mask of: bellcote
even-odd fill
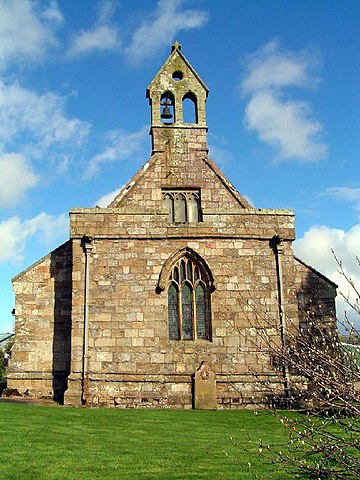
[[[198,127],[206,127],[206,111],[205,104],[209,90],[205,84],[182,53],[180,44],[176,41],[172,46],[172,52],[148,87],[147,94],[151,108],[151,127],[180,127],[188,128],[189,126]]]

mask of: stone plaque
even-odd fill
[[[216,384],[216,374],[211,370],[209,366],[206,362],[202,362],[200,366],[194,375],[194,409],[217,409]]]

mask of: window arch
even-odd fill
[[[180,257],[173,265],[169,273],[167,295],[168,293],[168,318],[169,340],[211,340],[211,321],[210,302],[211,286],[209,283],[209,275],[197,261],[189,256],[185,255]]]
[[[197,99],[196,95],[191,92],[187,92],[189,93],[185,94],[182,100],[183,116],[183,123],[198,123]]]

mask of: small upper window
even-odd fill
[[[164,207],[169,211],[169,219],[171,223],[197,223],[201,221],[201,215],[200,192],[197,190],[163,190],[163,201]]]

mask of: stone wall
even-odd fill
[[[81,236],[85,233],[93,238],[90,265],[89,318],[89,346],[88,401],[95,405],[140,406],[158,406],[192,408],[192,376],[203,360],[216,372],[219,408],[237,408],[265,400],[270,388],[264,386],[267,381],[276,390],[282,389],[282,380],[271,366],[271,360],[255,327],[260,325],[277,338],[277,331],[274,327],[278,319],[277,274],[274,254],[268,243],[275,232],[287,238],[293,239],[293,216],[291,212],[242,209],[235,214],[204,214],[204,222],[194,225],[170,226],[166,214],[154,215],[125,212],[120,209],[84,209],[71,211],[71,233],[73,237],[74,264],[73,269],[73,291],[72,372],[66,397],[70,404],[80,399],[83,338],[83,301],[85,257],[81,244]],[[214,276],[216,288],[211,297],[212,325],[212,341],[169,341],[167,318],[167,292],[156,293],[160,272],[166,260],[183,247],[192,248],[206,261]],[[283,257],[284,278],[287,284],[286,299],[288,316],[296,317],[297,312],[291,239],[284,242]]]
[[[311,298],[330,309],[334,306],[335,286],[320,274],[293,257],[291,244],[294,234],[292,213],[285,211],[242,209],[230,214],[204,212],[204,222],[193,225],[169,225],[167,214],[141,213],[126,209],[95,209],[75,209],[71,213],[71,231],[72,239],[14,279],[16,298],[16,341],[9,378],[9,388],[33,396],[52,397],[66,403],[79,405],[81,400],[84,336],[84,300],[85,256],[81,240],[85,232],[93,238],[90,258],[89,313],[89,356],[85,395],[88,404],[96,406],[180,408],[191,408],[193,400],[193,374],[205,361],[216,374],[218,408],[251,408],[266,402],[270,394],[283,392],[283,379],[273,366],[261,333],[262,328],[278,343],[279,310],[278,303],[278,282],[275,256],[269,242],[275,233],[284,238],[281,256],[284,288],[284,305],[286,316],[292,324],[299,322],[298,299]],[[216,289],[211,296],[212,340],[169,341],[167,318],[167,292],[157,290],[160,272],[167,259],[185,247],[193,249],[204,259],[213,274]]]
[[[302,324],[306,325],[309,318],[316,319],[324,324],[332,324],[333,328],[336,327],[336,309],[335,302],[337,285],[335,284],[313,268],[307,265],[302,261],[295,257],[296,280],[295,278],[299,309],[299,317]]]
[[[15,313],[16,317],[15,328],[15,341],[8,373],[8,391],[22,395],[53,398],[59,402],[63,401],[63,393],[66,388],[66,381],[70,368],[70,359],[71,339],[70,335],[71,321],[71,297],[72,289],[71,280],[72,258],[71,242],[67,242],[13,279],[14,292],[16,296]]]

